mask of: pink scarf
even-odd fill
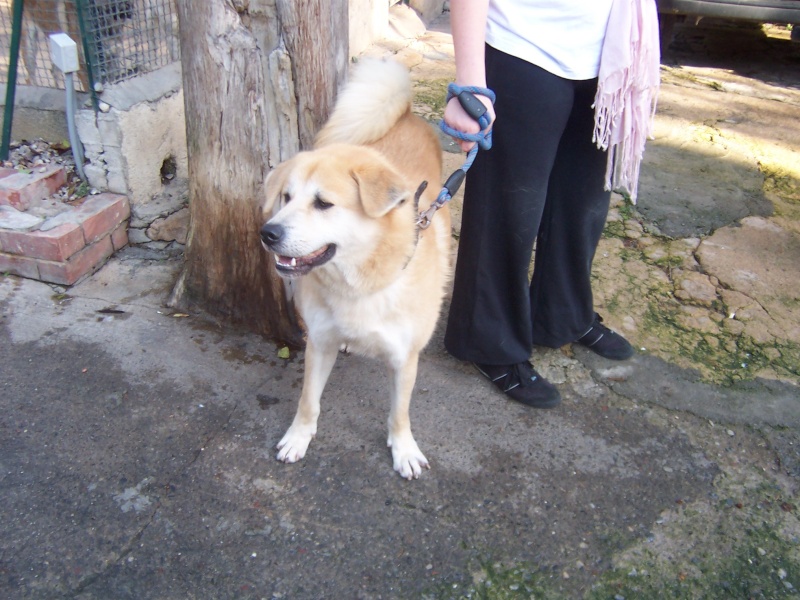
[[[660,80],[660,58],[658,17],[655,0],[613,0],[601,55],[598,87],[595,99],[595,124],[593,140],[599,148],[608,151],[605,190],[625,190],[630,196],[632,203],[636,204],[639,170],[647,137],[652,137],[652,126]]]

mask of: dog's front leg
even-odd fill
[[[320,408],[320,398],[325,385],[337,357],[337,344],[328,344],[319,346],[308,339],[305,354],[304,382],[297,411],[292,424],[277,446],[278,452],[277,459],[286,463],[295,463],[304,457],[311,439],[315,436]]]
[[[413,351],[409,356],[405,363],[399,367],[392,365],[393,373],[391,408],[388,425],[389,431],[387,445],[392,448],[393,463],[394,469],[403,477],[407,479],[418,478],[424,468],[429,468],[429,463],[420,450],[411,432],[409,410],[411,397],[416,378],[419,354]]]

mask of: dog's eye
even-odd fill
[[[333,204],[322,199],[320,196],[316,196],[314,201],[314,205],[316,209],[322,210],[326,210],[332,207]]]
[[[290,202],[291,198],[290,194],[288,192],[283,194],[283,202],[284,204],[288,204]]]

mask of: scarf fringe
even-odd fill
[[[660,81],[660,53],[657,9],[654,0],[613,0],[601,57],[598,87],[594,102],[595,118],[593,141],[599,148],[608,152],[605,189],[625,191],[636,204],[640,167],[647,138],[651,138]]]

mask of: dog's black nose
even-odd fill
[[[284,236],[284,230],[283,225],[267,223],[260,229],[260,235],[262,240],[266,245],[271,246],[281,241]]]

